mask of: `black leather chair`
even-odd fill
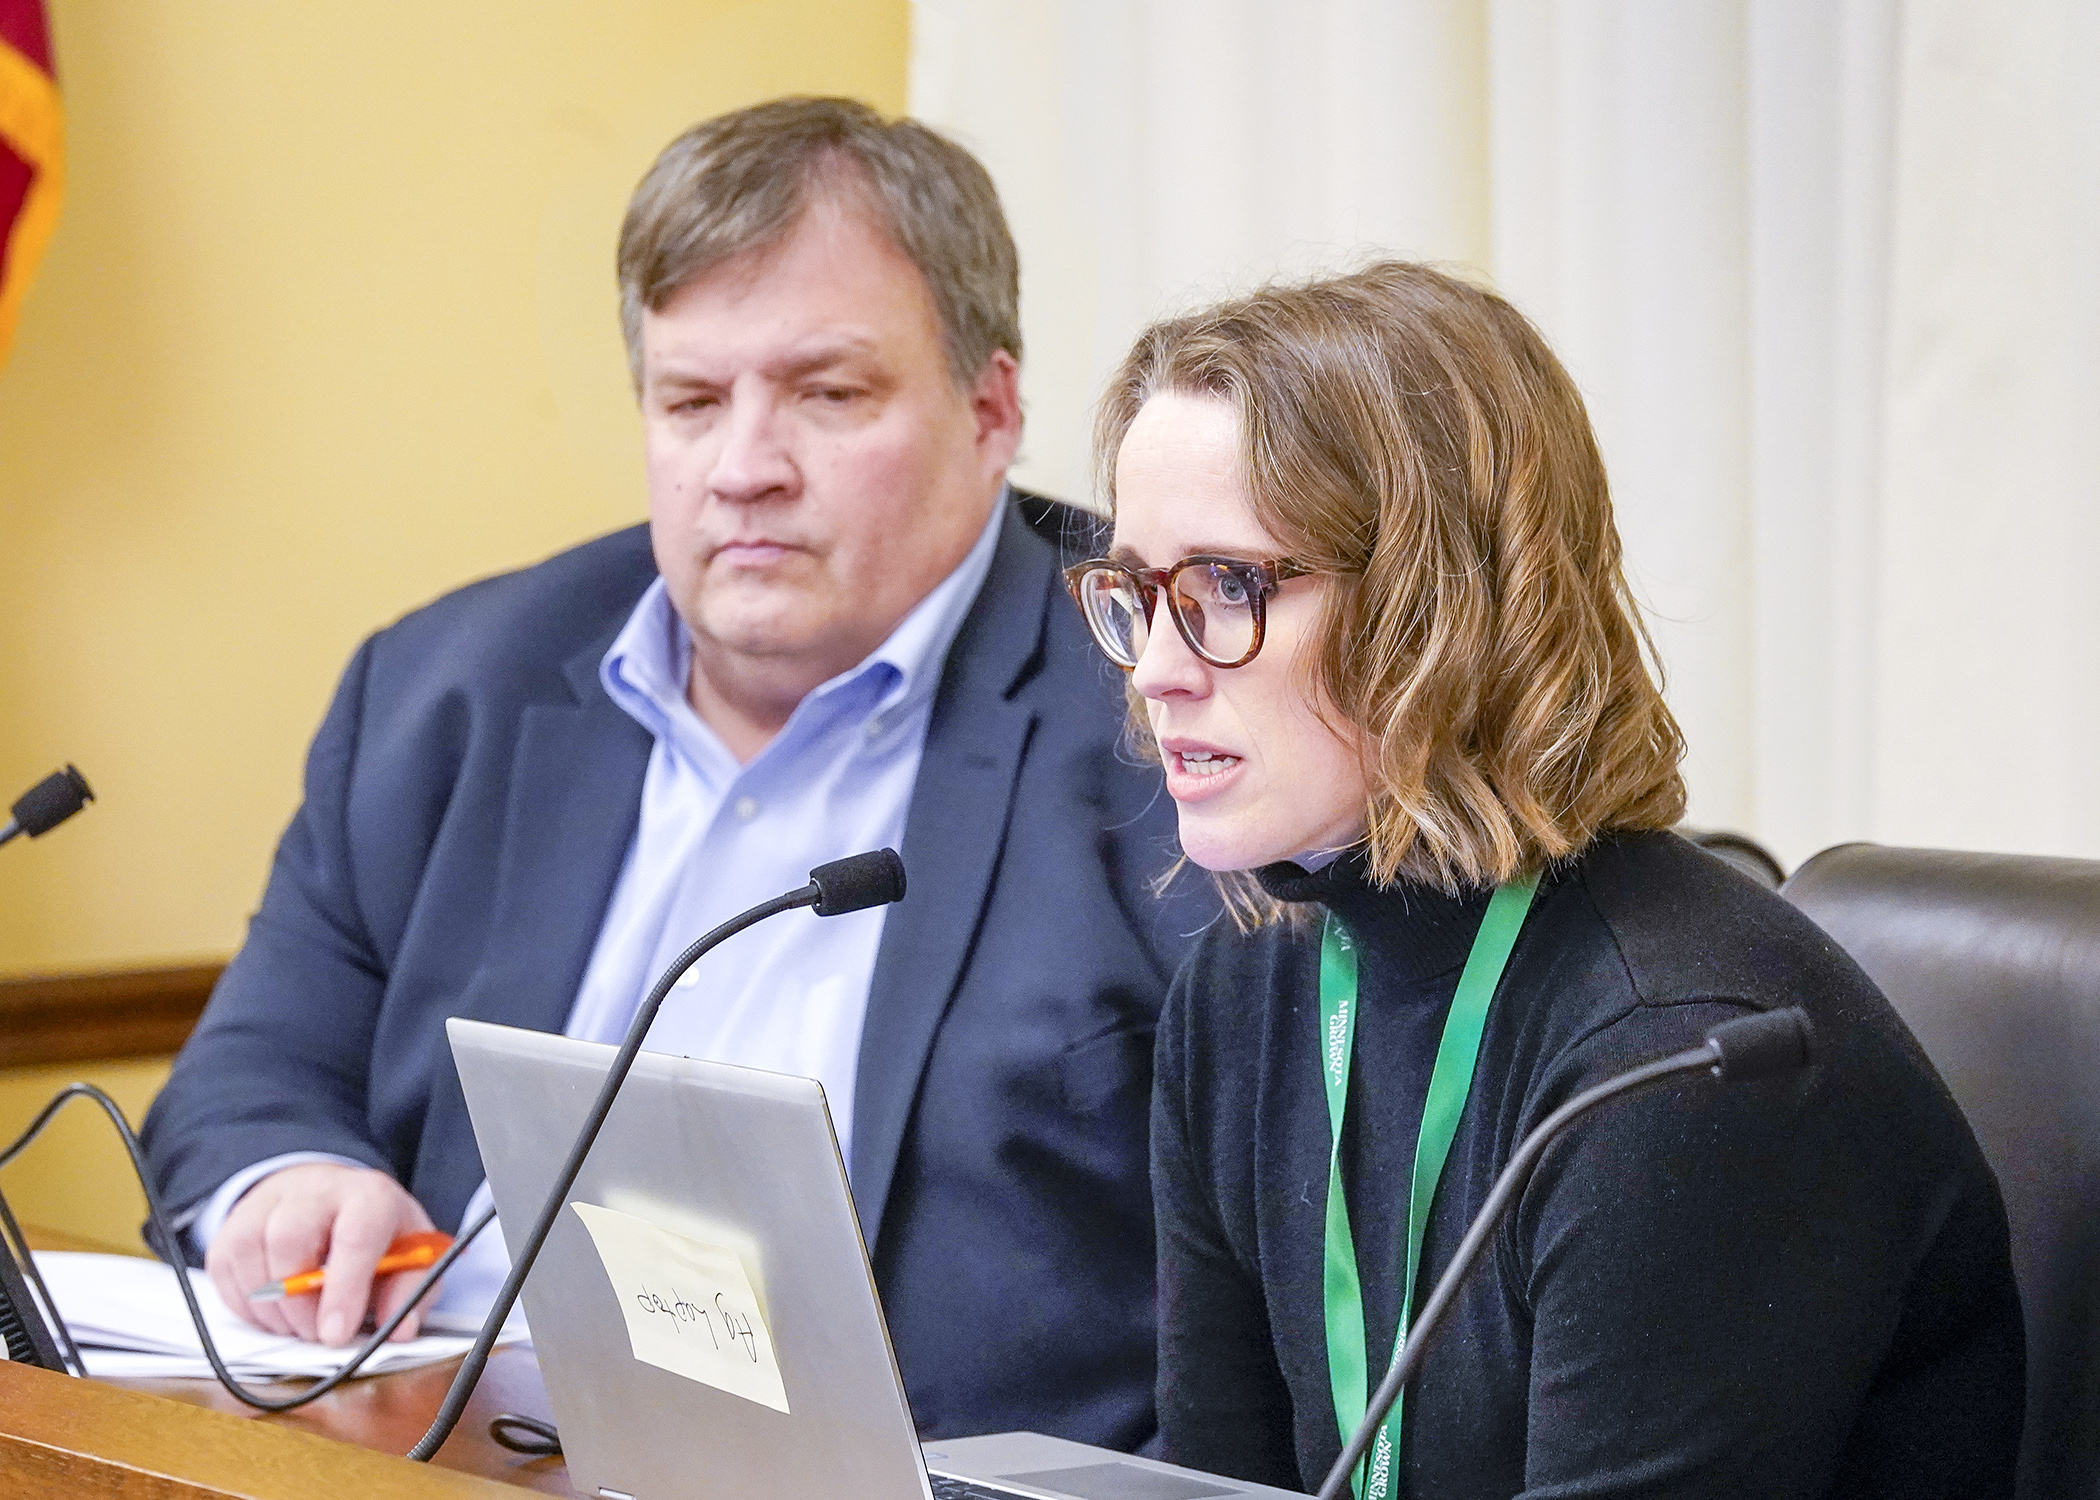
[[[1844,844],[1817,854],[1787,881],[1782,892],[1830,934],[1869,974],[1906,1021],[1960,1103],[1998,1177],[2010,1218],[2014,1265],[2027,1319],[2029,1386],[2018,1495],[2024,1500],[2100,1495],[2100,861]]]
[[[1725,830],[1703,829],[1680,824],[1673,831],[1718,858],[1766,889],[1779,889],[1787,873],[1775,856],[1748,836]]]

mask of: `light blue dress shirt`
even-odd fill
[[[869,849],[900,846],[945,656],[987,575],[1008,503],[1003,495],[969,553],[864,661],[811,691],[760,754],[741,765],[686,699],[693,641],[660,580],[650,585],[600,664],[606,694],[655,737],[643,784],[639,819],[565,1029],[568,1036],[617,1043],[654,979],[697,937],[755,903],[805,884],[811,867]],[[880,908],[822,919],[806,909],[783,913],[726,942],[689,970],[661,1007],[645,1044],[650,1050],[724,1061],[815,1078],[823,1085],[842,1149],[848,1160],[859,1037],[886,910]],[[509,1269],[499,1221],[452,1268],[432,1313],[444,1324],[478,1323]],[[228,1179],[194,1220],[191,1233],[206,1247],[242,1191],[271,1171],[304,1161],[342,1159],[321,1153],[294,1153],[261,1162]],[[469,1223],[492,1202],[484,1181],[461,1219]]]

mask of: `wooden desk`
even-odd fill
[[[126,1388],[395,1455],[402,1455],[424,1435],[457,1369],[457,1360],[442,1364],[350,1381],[306,1407],[282,1414],[261,1413],[240,1403],[213,1380],[135,1380],[118,1383]],[[536,1362],[530,1350],[503,1347],[493,1354],[466,1412],[431,1465],[559,1496],[573,1495],[564,1463],[558,1458],[528,1458],[500,1447],[488,1435],[489,1421],[506,1411],[552,1421]],[[297,1383],[269,1389],[292,1394]]]
[[[334,1500],[351,1494],[362,1500],[497,1500],[522,1493],[493,1481],[323,1439],[285,1427],[252,1423],[118,1386],[0,1361],[0,1493],[12,1500]]]
[[[459,1364],[448,1363],[350,1381],[310,1405],[282,1414],[261,1413],[242,1404],[211,1380],[134,1380],[108,1383],[119,1390],[157,1397],[386,1454],[401,1456],[426,1432]],[[551,1421],[541,1376],[530,1350],[505,1348],[495,1351],[456,1430],[428,1467],[561,1496],[574,1495],[560,1458],[528,1458],[500,1447],[488,1435],[489,1420],[507,1411]],[[0,1459],[21,1438],[60,1437],[72,1429],[68,1406],[79,1405],[78,1392],[45,1373],[0,1362]],[[224,1431],[224,1423],[190,1424],[155,1403],[135,1403],[82,1419],[90,1429],[112,1424],[167,1433],[196,1431],[207,1449],[228,1444],[209,1433]],[[333,1473],[336,1488],[319,1494],[387,1493],[377,1485],[390,1466],[378,1462],[351,1473]],[[192,1493],[178,1488],[103,1489],[82,1487],[73,1475],[73,1487],[50,1492],[170,1499]],[[44,1249],[90,1248],[51,1230],[26,1229],[31,1244]],[[280,1462],[297,1471],[307,1461],[326,1471],[325,1455],[303,1457],[311,1445],[293,1444]],[[459,1490],[494,1500],[504,1492],[468,1482]],[[272,1394],[297,1392],[298,1383],[263,1387]],[[0,1466],[0,1478],[14,1480],[14,1471]],[[10,1499],[17,1490],[0,1485]]]

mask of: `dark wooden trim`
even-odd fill
[[[209,964],[0,980],[0,1067],[58,1064],[171,1054],[183,1045],[225,965]]]

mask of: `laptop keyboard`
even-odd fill
[[[928,1476],[935,1500],[1025,1500],[1016,1491],[988,1486],[950,1475],[930,1472]]]

